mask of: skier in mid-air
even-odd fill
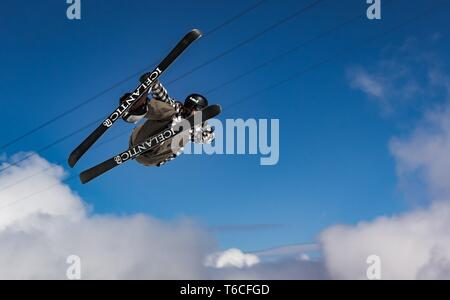
[[[180,121],[207,107],[208,103],[206,98],[198,94],[193,94],[187,97],[183,104],[170,98],[166,90],[159,81],[150,90],[153,99],[148,98],[148,92],[144,93],[136,102],[127,113],[122,116],[124,121],[135,124],[143,119],[147,119],[143,124],[135,128],[130,136],[129,147],[134,147],[159,132],[170,124],[173,126]],[[214,135],[213,128],[205,122],[184,133],[182,138],[175,143],[169,141],[160,145],[154,149],[144,153],[136,158],[136,161],[145,166],[155,166],[159,167],[168,162],[174,159],[181,154],[186,143],[190,141],[195,143],[204,144],[210,144],[214,139]],[[131,95],[127,93],[119,99],[121,104]],[[141,76],[141,82],[143,82],[148,74]]]
[[[128,149],[108,159],[103,162],[84,171],[80,175],[80,179],[83,184],[87,183],[118,166],[130,160],[135,160],[146,166],[160,166],[171,160],[175,159],[183,151],[183,147],[190,141],[203,144],[212,142],[214,138],[213,130],[206,121],[219,115],[222,111],[221,106],[216,104],[208,105],[206,98],[198,94],[193,94],[187,97],[183,104],[170,98],[165,89],[158,80],[162,73],[195,41],[203,35],[198,29],[193,29],[186,34],[152,72],[144,74],[140,79],[140,85],[131,93],[125,94],[121,99],[118,107],[69,154],[68,163],[70,167],[74,167],[82,156],[86,153],[115,122],[121,118],[127,122],[135,124],[143,119],[148,119],[145,123],[134,129],[130,138]]]

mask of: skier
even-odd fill
[[[211,143],[214,138],[213,130],[206,121],[219,115],[223,109],[217,104],[209,105],[205,97],[195,94],[188,97],[183,104],[170,98],[162,85],[158,82],[159,78],[178,57],[195,41],[203,35],[198,29],[193,29],[186,34],[160,63],[156,67],[153,71],[145,74],[141,78],[141,84],[132,92],[121,98],[119,106],[93,131],[71,152],[68,158],[68,165],[73,168],[81,158],[112,126],[117,120],[121,118],[130,123],[136,123],[144,118],[148,119],[144,124],[134,129],[130,138],[130,148],[80,173],[80,179],[83,184],[87,183],[118,166],[130,160],[135,160],[146,166],[160,166],[178,156],[183,151],[183,147],[190,140],[196,143]],[[147,96],[150,92],[152,100]],[[177,124],[184,119],[182,124]]]
[[[170,98],[161,83],[157,81],[151,88],[152,99],[149,99],[148,92],[143,94],[122,118],[126,122],[135,124],[143,119],[147,119],[145,123],[135,128],[130,137],[129,144],[130,148],[135,146],[143,142],[150,137],[156,134],[169,125],[174,126],[180,121],[205,108],[209,105],[206,98],[198,94],[193,94],[187,97],[183,104]],[[205,122],[184,133],[178,144],[168,141],[153,149],[138,156],[135,160],[145,166],[155,166],[159,167],[172,160],[181,154],[186,143],[190,141],[195,143],[206,144],[210,144],[214,139],[214,131],[212,127]],[[131,95],[128,93],[121,97],[120,105]],[[142,83],[148,74],[144,74],[141,78]]]

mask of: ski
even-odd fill
[[[114,110],[107,119],[84,140],[69,156],[68,163],[70,167],[74,167],[79,160],[91,147],[128,109],[138,100],[140,96],[147,92],[157,80],[164,71],[196,40],[201,37],[202,33],[198,30],[194,29],[184,36],[180,42],[175,47],[153,71],[149,73],[147,77],[124,102],[124,103]]]
[[[104,162],[85,171],[80,174],[80,179],[83,184],[85,184],[116,167],[130,160],[132,160],[146,152],[155,148],[163,143],[171,140],[179,134],[191,129],[191,128],[219,115],[221,112],[221,107],[218,105],[211,105],[197,113],[182,121],[181,126],[175,126],[175,128],[169,127],[159,133],[152,136],[143,142],[105,161]]]

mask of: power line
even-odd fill
[[[286,78],[281,80],[274,84],[262,89],[255,92],[237,101],[228,106],[223,110],[229,109],[237,105],[247,101],[265,92],[273,89],[277,87],[300,77],[305,74],[322,66],[346,54],[353,53],[356,49],[352,47],[348,47],[337,53],[329,57],[298,72],[297,72]],[[381,38],[397,30],[402,28],[411,23],[427,15],[432,13],[441,7],[443,5],[438,5],[434,7],[421,14],[416,15],[409,19],[386,31],[373,36],[367,39],[364,44],[361,48],[372,42],[377,39]],[[449,0],[445,0],[439,4],[444,4],[444,2],[447,6],[450,2]]]
[[[152,64],[136,72],[117,82],[110,87],[100,92],[95,95],[90,97],[78,104],[63,112],[30,130],[19,136],[0,146],[0,150],[3,150],[15,144],[25,138],[33,134],[55,122],[85,106],[96,99],[106,94],[112,90],[120,86],[126,82],[142,74],[152,67],[158,63],[157,61]],[[263,0],[257,2],[251,6],[245,9],[217,26],[206,33],[205,36],[209,36],[214,34],[219,31],[223,28],[247,14],[254,10],[266,2],[268,0]]]
[[[10,206],[14,205],[18,203],[29,199],[35,196],[48,191],[61,185],[61,183],[67,183],[77,178],[77,177],[78,176],[74,175],[60,182],[58,182],[54,184],[36,192],[30,194],[24,197],[14,201],[9,202],[2,206],[0,206],[0,210],[2,210]]]
[[[21,179],[16,181],[11,184],[1,188],[0,193],[1,193],[15,186],[20,183],[24,182],[39,175],[44,173],[66,162],[66,158],[60,160],[55,163],[57,165],[52,165],[29,176],[22,178]],[[126,131],[122,131],[121,133],[114,136],[110,138],[100,142],[98,144],[94,145],[92,149],[100,148],[100,146],[107,144],[121,137],[126,134],[130,134],[128,128]]]
[[[314,37],[307,40],[268,60],[259,65],[256,66],[251,69],[232,78],[205,92],[206,96],[213,93],[232,83],[237,82],[237,80],[241,79],[281,59],[302,49],[310,44],[323,38],[358,20],[362,17],[365,18],[366,14],[365,12],[348,19],[343,22],[338,24]],[[393,3],[393,0],[388,0],[384,5],[385,7]]]
[[[379,34],[373,36],[366,40],[364,44],[358,48],[363,48],[373,41],[398,30],[415,21],[423,17],[436,11],[444,5],[438,5],[423,13],[415,16],[401,23],[386,31]],[[299,77],[304,74],[307,70],[303,70],[292,75],[280,81],[275,84],[260,90],[240,100],[235,102],[230,106],[226,107],[229,108],[246,101],[268,90],[293,80]],[[353,48],[346,48],[337,55],[334,55],[324,60],[319,63],[309,67],[308,69],[312,70],[318,67],[334,60],[344,54],[353,52],[357,49]],[[4,206],[0,207],[0,210],[4,208],[14,204],[31,198],[39,194],[54,188],[61,183],[58,183],[41,191],[39,191],[31,194],[25,197],[12,202]],[[62,181],[62,183],[66,183],[78,177],[76,175]],[[446,0],[439,4],[444,4],[448,5],[450,1]],[[352,51],[345,52],[350,49]]]
[[[306,46],[316,41],[321,39],[338,30],[359,19],[364,15],[360,14],[344,22],[339,24],[328,30],[319,34],[319,35],[312,38],[294,47],[289,49],[281,54],[276,56],[249,70],[232,78],[221,84],[209,90],[205,93],[206,95],[211,94],[221,89],[226,86],[235,82],[238,80],[251,74],[258,70],[263,68],[285,57],[302,49]]]
[[[350,18],[346,20],[310,39],[297,45],[296,46],[281,54],[276,56],[260,65],[257,66],[243,73],[232,79],[227,81],[216,87],[206,92],[207,95],[220,89],[227,85],[256,71],[280,59],[301,49],[309,44],[314,42],[344,27],[361,18],[361,16],[365,16],[365,12],[364,14],[359,14]],[[26,157],[10,166],[5,169],[14,166],[36,154],[40,154],[43,150],[41,150]],[[64,138],[64,140],[78,133],[78,131],[75,131]],[[104,118],[95,121],[86,126],[90,126],[104,119]],[[129,131],[127,131],[112,139],[114,139],[123,135]],[[0,189],[0,192],[10,187],[11,185],[3,189]],[[61,164],[66,161],[65,160],[58,163]],[[0,171],[1,174],[4,169]],[[84,129],[87,127],[83,127],[83,131]],[[41,172],[48,171],[45,170]],[[22,182],[26,180],[21,180]],[[393,1],[389,1],[389,3]],[[55,143],[51,144],[54,145]]]
[[[168,82],[168,85],[172,84],[199,70],[212,63],[231,53],[249,43],[257,39],[280,26],[296,18],[305,13],[313,8],[317,5],[326,0],[317,0],[305,6],[298,10],[294,13],[270,26],[261,31],[255,34],[243,41],[223,52],[210,59],[186,72],[172,80]]]
[[[204,37],[206,37],[215,33],[215,32],[220,30],[233,22],[238,19],[245,15],[254,10],[266,2],[268,1],[266,0],[262,0],[258,2],[234,16],[228,20],[217,26],[204,34]]]
[[[353,17],[331,28],[308,40],[271,59],[267,61],[262,64],[255,67],[248,71],[243,73],[232,79],[214,88],[206,93],[207,94],[211,93],[225,86],[258,70],[280,59],[301,49],[305,46],[316,41],[345,26],[357,20],[366,14],[364,13]],[[263,92],[258,92],[247,97],[247,98],[251,98]],[[26,157],[20,161],[13,164],[16,165],[22,161],[34,155],[34,154]],[[305,69],[307,70],[303,70],[303,73],[307,73],[310,69]],[[392,0],[386,3],[391,5]],[[312,66],[311,69],[314,69],[315,66]],[[263,90],[271,89],[272,87]],[[229,108],[235,105],[232,104]],[[70,136],[75,135],[74,134],[68,135]],[[0,172],[4,170],[0,170]]]
[[[12,163],[5,167],[1,169],[0,170],[0,174],[14,166],[15,166],[24,161],[34,156],[35,155],[40,154],[45,151],[58,144],[59,144],[73,136],[87,129],[101,121],[105,118],[101,118],[89,123],[82,127],[59,139],[50,144],[49,144],[33,153],[28,155],[16,162]]]
[[[29,131],[1,146],[0,145],[0,150],[3,150],[11,146],[21,140],[29,136],[42,129],[55,122],[72,113],[91,102],[96,99],[105,94],[124,83],[138,75],[143,73],[146,69],[141,70],[141,71],[129,76],[122,80],[116,83],[110,87],[87,99],[81,103],[67,110],[53,118],[43,123]]]
[[[273,58],[267,61],[262,64],[255,67],[250,70],[243,73],[232,79],[227,81],[207,92],[206,94],[209,94],[222,88],[227,85],[256,71],[280,59],[301,49],[305,46],[316,41],[345,26],[357,20],[366,14],[359,14],[335,26],[304,42]],[[40,154],[42,152],[42,148],[41,150],[28,156],[8,167],[8,168],[18,164],[28,158],[36,154]],[[66,138],[73,136],[73,135],[78,132],[74,132],[67,137]],[[1,173],[4,169],[0,170],[0,174]],[[91,122],[88,126],[92,125]],[[93,123],[100,121],[98,120]],[[3,188],[0,192],[4,190]],[[46,170],[42,171],[45,172]]]
[[[190,70],[189,74],[194,72],[219,59],[243,46],[256,39],[287,22],[297,17],[313,8],[320,3],[327,0],[315,0],[314,2],[302,7],[294,13],[288,16],[266,28],[240,43],[225,51],[221,53],[215,57],[200,65]],[[59,140],[43,148],[46,150],[54,146],[85,129],[84,127],[78,130]],[[13,165],[17,165],[17,163],[21,162],[36,154],[30,154],[29,156],[24,158],[18,162]],[[86,101],[82,105],[86,104],[94,99],[96,99],[93,97]],[[13,166],[11,165],[5,168],[0,170],[0,173],[9,168]],[[171,81],[168,85],[172,84],[181,78]],[[65,113],[58,115],[58,118],[62,118]],[[79,108],[77,107],[71,109],[71,112]],[[188,75],[187,73],[181,75],[184,77]],[[51,123],[51,119],[50,121],[46,122],[47,125]],[[39,129],[45,127],[41,125]],[[99,122],[103,120],[99,120],[95,122]],[[38,129],[35,129],[33,132],[37,131]]]

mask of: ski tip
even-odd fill
[[[83,184],[85,184],[90,181],[82,175],[84,174],[80,174],[79,179],[80,177],[80,182]]]
[[[222,111],[222,107],[221,106],[217,104],[214,104],[210,106],[210,109],[215,116],[219,115]]]
[[[93,179],[89,174],[87,171],[82,172],[79,176],[80,182],[83,184],[85,184],[89,182]]]
[[[68,164],[72,169],[75,166],[78,161],[78,156],[76,152],[75,151],[71,153],[68,159]]]
[[[198,29],[193,29],[187,34],[193,35],[197,38],[199,38],[204,34]]]
[[[68,163],[69,167],[72,168],[75,166],[76,162],[75,160],[70,157],[69,156]]]

